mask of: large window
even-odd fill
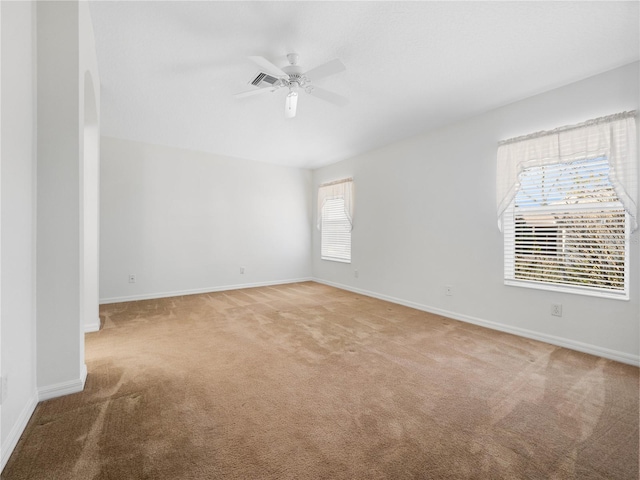
[[[537,134],[500,146],[498,157],[498,214],[504,233],[504,277],[505,284],[625,299],[629,299],[629,240],[631,230],[636,227],[637,177],[637,162],[634,111],[588,122],[580,125]]]
[[[320,186],[318,196],[318,224],[321,234],[321,259],[347,263],[351,263],[351,234],[353,218],[353,181],[349,178]]]
[[[608,178],[609,166],[606,158],[601,157],[568,163],[532,167],[524,170],[520,175],[520,187],[506,215],[504,238],[505,254],[505,280],[510,284],[533,282],[535,286],[570,287],[592,292],[623,296],[627,295],[628,237],[628,226],[627,215]]]

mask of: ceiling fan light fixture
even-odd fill
[[[286,98],[285,109],[285,118],[292,118],[296,115],[298,95],[297,86],[291,86],[288,94]]]
[[[289,92],[287,96],[289,97],[293,97],[293,96],[297,97],[299,88],[298,84],[294,82],[291,82],[289,86]]]

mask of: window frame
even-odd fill
[[[351,255],[353,223],[354,185],[352,176],[328,183],[324,183],[318,186],[317,216],[317,226],[320,233],[320,259],[334,262],[345,263],[351,263]],[[325,251],[324,237],[327,232],[323,226],[327,203],[338,199],[343,201],[341,206],[334,208],[334,212],[340,212],[340,217],[336,217],[334,223],[338,228],[334,234],[338,236],[342,235],[348,237],[348,246],[344,241],[343,246],[349,255],[340,255],[340,245],[336,243],[338,252],[333,255],[329,252]]]

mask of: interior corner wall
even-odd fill
[[[639,360],[639,232],[630,237],[630,301],[624,301],[508,286],[503,284],[503,238],[497,227],[495,197],[496,157],[498,141],[517,136],[579,122],[617,112],[639,109],[639,66],[638,62],[502,107],[479,116],[402,141],[339,163],[315,170],[313,176],[314,191],[321,183],[349,176],[355,179],[355,210],[352,237],[352,264],[344,264],[321,260],[319,232],[313,229],[313,275],[320,281],[470,322],[637,365]],[[563,317],[550,315],[551,304],[563,304]],[[452,286],[453,295],[445,296],[445,286]]]
[[[305,280],[310,278],[311,174],[309,170],[277,166],[264,163],[107,137],[101,137],[100,258],[100,298],[103,303],[195,293]],[[129,275],[135,275],[135,283],[129,282]]]
[[[0,217],[1,229],[0,254],[1,276],[0,284],[2,333],[1,341],[2,375],[7,378],[7,395],[2,405],[0,422],[1,468],[3,468],[37,403],[35,345],[35,178],[36,173],[35,156],[36,115],[35,74],[35,7],[33,2],[0,2],[1,20],[1,120],[1,184]]]

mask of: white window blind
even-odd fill
[[[318,195],[318,227],[321,232],[321,259],[349,263],[351,262],[351,234],[353,218],[353,182],[352,178],[348,178],[319,186]]]
[[[504,232],[505,254],[505,283],[619,298],[628,298],[628,260],[629,218],[609,178],[610,166],[606,157],[600,157],[526,168],[519,175],[519,188],[514,199],[505,213]]]
[[[345,203],[343,198],[337,197],[326,200],[322,209],[321,242],[321,259],[350,263],[351,259],[351,224],[345,212]]]
[[[505,284],[624,299],[629,299],[629,252],[630,232],[637,228],[638,182],[638,164],[635,110],[593,119],[582,123],[539,132],[500,142],[497,157],[496,193],[498,223],[504,233],[504,274]]]

